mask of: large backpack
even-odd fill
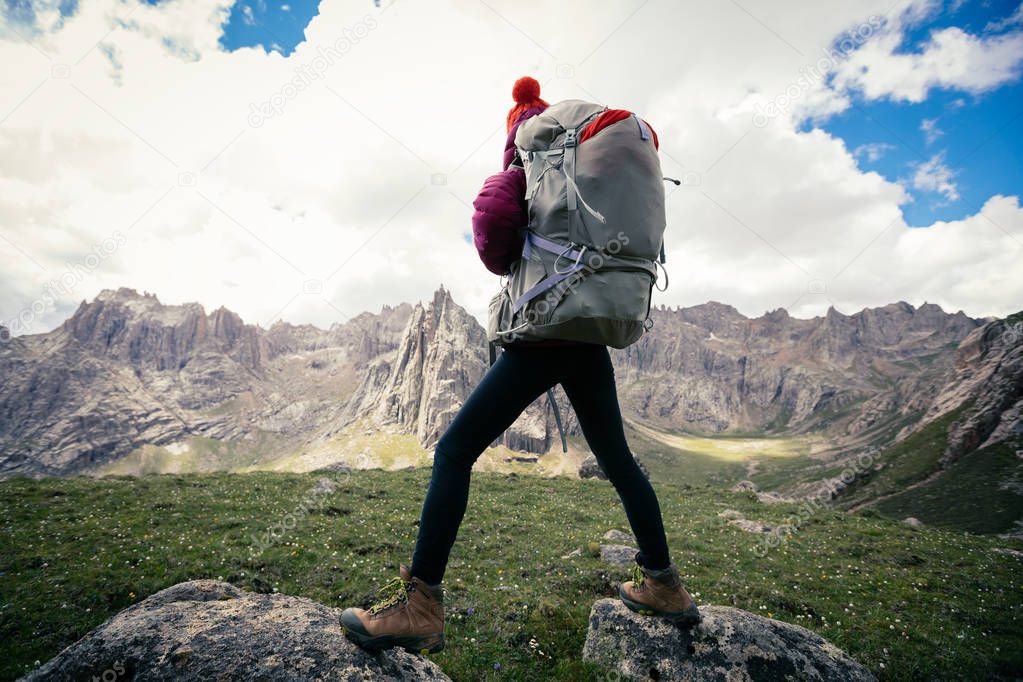
[[[663,263],[663,237],[666,223],[662,172],[651,129],[635,113],[605,127],[579,145],[578,138],[607,107],[580,100],[564,100],[521,123],[515,135],[515,145],[525,171],[528,220],[522,257],[512,265],[504,288],[491,300],[488,339],[499,346],[518,340],[561,339],[598,343],[622,349],[641,338],[649,315],[651,292],[657,278],[657,258]]]

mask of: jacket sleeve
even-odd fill
[[[495,274],[502,275],[507,273],[512,263],[520,257],[524,238],[523,230],[527,221],[527,211],[525,199],[525,176],[522,167],[513,166],[504,171],[493,175],[486,179],[481,190],[473,203],[474,211],[472,218],[474,244],[485,267]]]

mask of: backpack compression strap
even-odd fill
[[[530,231],[526,231],[522,257],[528,259],[532,248],[540,248],[556,255],[573,259],[573,265],[565,271],[556,270],[555,274],[549,275],[521,295],[513,304],[513,313],[519,312],[528,302],[552,288],[557,284],[583,269],[586,265],[582,260],[586,247],[580,250],[559,244],[538,235]]]

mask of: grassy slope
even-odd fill
[[[1023,495],[997,485],[1015,478],[1017,485],[1023,482],[1023,460],[1016,456],[1014,446],[1003,443],[998,445],[969,453],[927,485],[907,490],[882,501],[875,506],[882,513],[899,518],[914,516],[928,524],[983,533],[1003,532],[1013,527],[1017,520],[1023,520]]]
[[[658,481],[677,482],[681,481],[691,484],[706,484],[725,487],[749,477],[747,463],[756,459],[763,466],[805,466],[806,456],[811,450],[812,439],[803,436],[789,437],[758,436],[754,437],[705,437],[670,432],[632,421],[626,421],[626,433],[630,447],[650,470],[652,479]]]
[[[186,579],[218,577],[247,588],[304,595],[334,606],[369,603],[373,589],[392,576],[411,551],[428,469],[392,472],[370,471],[329,475],[340,487],[304,513],[302,501],[321,475],[271,473],[156,476],[139,479],[11,480],[0,486],[0,678],[11,678],[53,655],[111,615],[155,591]],[[726,506],[775,524],[795,510],[787,505],[764,506],[745,495],[710,488],[657,484],[675,560],[700,603],[729,604],[809,627],[851,653],[884,679],[985,678],[1023,675],[1023,590],[1019,559],[991,550],[995,547],[1023,548],[1022,542],[930,529],[917,530],[882,518],[821,510],[783,545],[758,557],[759,538],[722,523],[716,514]],[[600,671],[579,661],[591,602],[611,594],[626,570],[608,568],[586,554],[563,561],[560,556],[614,528],[628,528],[611,486],[606,482],[476,473],[468,513],[446,575],[449,648],[433,658],[455,679],[599,679]],[[254,536],[287,525],[266,550],[250,559]]]
[[[940,461],[947,445],[948,428],[969,405],[964,405],[930,423],[925,427],[879,453],[874,463],[883,464],[883,469],[847,488],[843,497],[843,504],[850,506],[902,491],[908,486],[919,482],[940,469]]]

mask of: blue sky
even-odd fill
[[[259,45],[268,51],[275,51],[287,56],[291,54],[296,46],[305,39],[305,30],[311,19],[317,15],[320,2],[281,2],[277,0],[242,0],[232,7],[229,21],[225,26],[221,44],[228,50]]]
[[[869,100],[854,92],[851,108],[816,125],[844,141],[850,150],[856,151],[860,166],[906,186],[913,200],[901,207],[909,226],[928,226],[938,220],[955,220],[977,213],[990,196],[1019,194],[1023,181],[1023,85],[1019,79],[992,90],[974,94],[957,90],[932,88],[924,101],[918,103],[885,99]],[[908,28],[897,53],[919,53],[933,32],[953,25],[977,36],[997,34],[998,22],[1012,15],[1020,5],[1018,1],[976,2],[946,3],[941,11]],[[955,189],[943,192],[922,190],[913,186],[912,179],[918,167],[936,157],[949,169]]]

